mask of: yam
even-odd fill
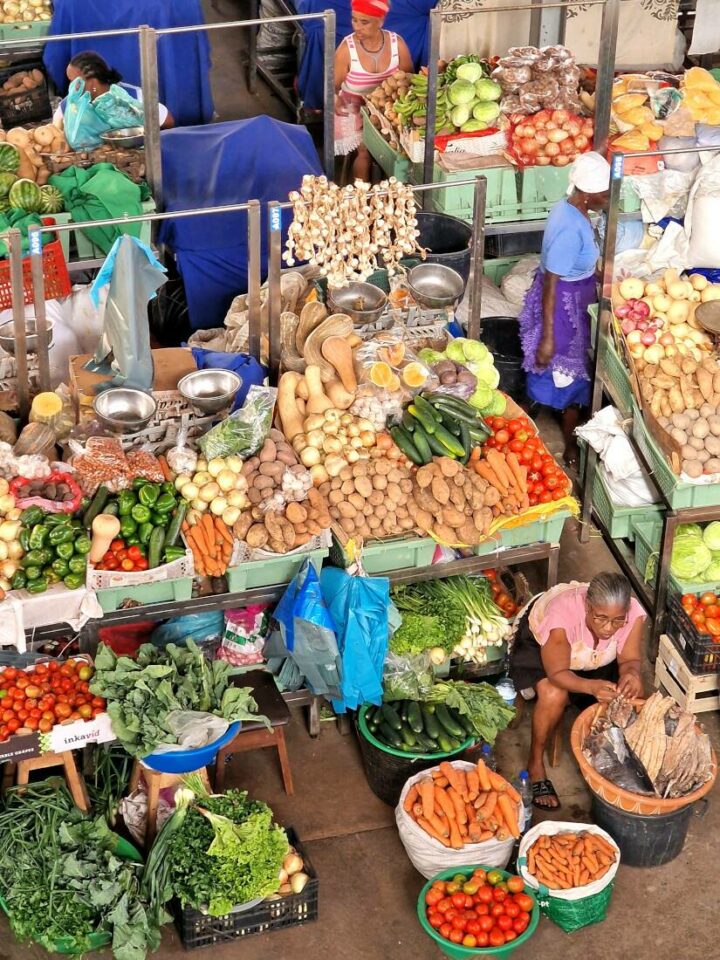
[[[296,525],[300,524],[304,524],[308,517],[308,513],[304,506],[296,502],[289,502],[286,508],[286,518],[292,523]]]
[[[449,488],[445,480],[441,477],[435,476],[432,481],[431,486],[432,495],[438,503],[444,506],[449,502],[450,496]]]
[[[671,415],[673,411],[668,399],[668,394],[664,393],[660,400],[660,406],[662,418],[666,419]]]
[[[465,514],[454,508],[449,506],[443,508],[441,515],[442,522],[450,527],[457,528],[461,527],[466,522]]]
[[[233,533],[235,538],[239,540],[245,540],[248,531],[253,523],[253,518],[250,512],[245,512],[240,515],[233,526]]]
[[[677,378],[674,378],[665,374],[660,374],[652,378],[651,383],[654,388],[665,390],[669,390],[677,385]]]
[[[450,487],[450,502],[459,510],[464,510],[467,502],[465,494],[462,488],[458,487],[453,482]]]
[[[422,531],[427,532],[432,529],[434,518],[429,512],[417,508],[414,518],[416,524]]]
[[[661,400],[666,396],[663,390],[655,389],[652,397],[650,401],[650,410],[653,416],[657,418],[662,415]]]
[[[672,378],[679,379],[682,374],[682,370],[674,360],[669,358],[662,358],[659,362],[659,366],[662,373],[667,375]]]
[[[720,395],[720,371],[715,373],[713,377],[713,391],[715,395]]]
[[[435,537],[442,543],[448,545],[453,545],[458,543],[457,534],[453,529],[441,523],[435,523],[434,528]]]
[[[472,522],[467,522],[457,530],[457,535],[462,543],[469,545],[475,545],[481,540],[481,532],[477,530],[476,525]]]
[[[689,418],[688,418],[682,414],[685,409],[685,404],[681,390],[678,386],[674,386],[671,390],[668,391],[668,397],[669,405],[673,413],[673,423],[675,415],[683,415],[683,419],[689,426]]]
[[[455,477],[461,470],[461,465],[456,461],[447,457],[438,458],[438,464],[443,475],[448,478]]]
[[[262,524],[256,523],[248,529],[245,539],[248,545],[253,548],[263,548],[267,543],[269,538],[268,529]]]

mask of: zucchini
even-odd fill
[[[450,456],[457,458],[464,456],[465,451],[462,445],[456,437],[447,430],[441,423],[436,424],[435,437],[447,448]]]
[[[162,550],[163,550],[166,533],[164,526],[158,525],[153,529],[148,542],[148,566],[150,569],[155,568],[160,565]]]
[[[422,410],[414,403],[408,407],[408,411],[426,431],[426,432],[431,434],[435,432],[435,428],[436,422],[435,418],[424,410]]]
[[[416,421],[416,426],[412,438],[416,448],[426,464],[432,460],[433,453],[429,444],[429,435],[424,429],[419,421]]]
[[[382,721],[378,731],[381,735],[381,739],[389,745],[397,749],[402,749],[404,742],[397,732]]]
[[[432,739],[436,741],[441,731],[441,727],[437,720],[426,704],[421,704],[421,710],[424,724],[425,732]]]
[[[399,732],[402,726],[402,722],[397,712],[390,704],[384,703],[380,708],[382,715],[382,721],[392,729]]]
[[[409,746],[415,748],[417,743],[416,738],[414,734],[408,726],[404,725],[400,731],[400,735],[404,742]]]
[[[110,492],[106,486],[100,485],[95,494],[83,517],[83,524],[86,529],[90,530],[94,519],[100,513],[110,497]]]
[[[180,501],[170,522],[167,529],[163,546],[163,549],[173,546],[175,546],[180,535],[181,526],[185,518],[188,508],[188,504],[184,501]]]
[[[408,433],[400,427],[395,426],[390,429],[390,433],[393,439],[402,452],[416,465],[424,465],[424,462]]]
[[[417,702],[411,701],[408,706],[408,723],[412,730],[417,734],[421,734],[424,728],[420,708]]]
[[[447,707],[443,704],[438,704],[435,716],[446,732],[452,737],[463,737],[464,731],[462,727],[451,717]]]

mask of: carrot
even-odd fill
[[[508,491],[506,486],[500,479],[490,464],[486,461],[479,460],[474,463],[474,471],[500,492],[502,496],[507,496]]]
[[[492,789],[500,793],[506,792],[509,785],[505,779],[494,771],[490,770],[489,769],[488,774],[492,785]]]
[[[450,836],[450,829],[448,825],[451,821],[444,821],[434,814],[431,817],[427,818],[427,821],[439,835],[446,837]]]
[[[582,870],[580,863],[576,863],[573,868],[573,886],[580,886],[580,881]]]
[[[582,863],[590,872],[593,876],[597,873],[599,869],[599,865],[597,861],[593,855],[585,853],[582,858]]]
[[[499,479],[503,482],[511,493],[514,488],[514,482],[512,473],[507,464],[505,455],[501,453],[495,448],[486,449],[486,458],[488,462],[492,467]]]
[[[407,813],[411,813],[414,805],[418,798],[419,794],[417,785],[412,785],[407,794],[403,804],[403,808]]]
[[[517,813],[512,800],[505,794],[501,793],[498,797],[498,806],[501,812],[511,834],[515,839],[519,838],[520,834],[517,817]]]
[[[522,468],[515,452],[508,452],[505,459],[508,467],[513,477],[515,486],[521,496],[524,496],[527,491],[525,478],[522,472]]]
[[[468,823],[468,836],[469,842],[474,843],[482,842],[483,838],[484,832],[480,824],[475,821]]]
[[[484,791],[481,791],[473,802],[473,806],[478,810],[483,806],[488,797],[488,793]]]
[[[190,529],[190,527],[186,520],[183,520],[181,527],[183,533],[187,533]]]
[[[216,527],[222,538],[224,540],[232,547],[233,543],[233,538],[228,529],[222,518],[216,518]]]
[[[413,805],[412,813],[413,817],[417,820],[417,819],[422,817],[423,809],[421,803],[417,802]]]
[[[443,776],[439,776],[434,781],[436,786],[444,788],[449,785],[447,778]]]
[[[477,816],[479,820],[487,821],[492,818],[496,808],[498,795],[495,791],[492,791],[483,805],[477,812]]]
[[[450,787],[456,790],[457,793],[463,796],[465,792],[463,788],[461,779],[457,770],[447,761],[443,761],[439,766],[440,770],[448,780]]]
[[[173,474],[169,467],[166,459],[164,455],[161,455],[157,458],[160,465],[161,470],[163,474],[165,481],[168,482],[173,480]]]
[[[509,839],[511,835],[507,829],[503,827],[499,827],[495,833],[495,839],[501,842]]]
[[[450,847],[451,845],[450,841],[445,837],[437,832],[428,821],[421,817],[416,820],[416,822],[428,835],[439,842],[445,847]]]
[[[453,820],[449,820],[450,832],[450,844],[453,849],[462,849],[464,844],[457,823]]]
[[[456,816],[455,808],[451,800],[446,791],[435,784],[434,795],[436,805],[445,815],[449,820],[454,819]]]
[[[484,830],[480,836],[480,842],[484,842],[489,839],[493,838],[493,831]]]
[[[200,521],[208,544],[208,552],[213,559],[215,558],[215,531],[211,513],[204,513]]]
[[[481,453],[481,447],[477,446],[472,449],[469,459],[469,463],[473,463],[480,459]]]
[[[453,788],[449,786],[447,793],[454,807],[455,814],[458,824],[465,823],[467,822],[467,816],[465,810],[464,803],[460,794]]]
[[[433,779],[433,780],[437,780],[442,777],[443,777],[443,775],[439,769],[440,768],[436,768],[432,770],[431,775]]]
[[[423,816],[427,821],[434,813],[434,786],[431,779],[427,778],[420,781],[418,788],[423,809]]]
[[[479,780],[477,770],[471,770],[466,772],[466,778],[468,786],[469,799],[470,803],[476,799],[480,791]]]
[[[535,854],[534,845],[528,850],[528,869],[530,873],[534,875],[536,870]]]
[[[488,792],[492,789],[492,786],[489,777],[489,772],[483,760],[479,759],[477,763],[477,769],[480,787],[481,790]]]
[[[475,809],[469,801],[465,806],[468,824],[472,823],[477,821],[476,813]]]
[[[517,803],[521,802],[520,801],[520,796],[516,789],[513,786],[513,785],[506,781],[505,791],[509,797]]]

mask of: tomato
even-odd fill
[[[698,602],[697,596],[693,594],[684,594],[681,598],[681,602],[684,606],[687,605],[692,608],[696,606]]]
[[[551,475],[546,477],[545,484],[547,490],[556,490],[560,484],[560,479],[555,475]]]
[[[490,909],[490,917],[496,918],[504,914],[504,907],[502,902],[495,902]]]
[[[495,924],[494,918],[490,916],[481,916],[478,921],[481,931],[488,932],[492,929]]]
[[[499,928],[495,927],[489,932],[489,945],[495,947],[503,946],[505,943],[505,935]]]
[[[122,559],[120,566],[122,570],[129,572],[134,571],[135,567],[133,560],[128,557]]]
[[[465,907],[466,895],[461,892],[457,892],[452,895],[452,905],[458,909],[461,909]]]
[[[720,618],[720,607],[716,602],[715,604],[707,605],[704,609],[704,613],[707,619],[716,619]]]
[[[474,936],[475,936],[482,931],[480,919],[471,919],[467,924],[466,928],[466,932]]]
[[[462,945],[466,947],[473,948],[477,947],[477,941],[475,936],[470,934],[466,934],[462,941]]]
[[[511,437],[509,432],[505,428],[500,430],[496,430],[494,435],[496,444],[499,446],[504,446],[510,441]]]
[[[28,729],[33,730],[38,730],[39,720],[32,717],[28,717],[24,722],[24,724]]]
[[[694,625],[702,632],[704,632],[705,622],[705,617],[703,613],[696,609],[691,615],[691,619]]]
[[[534,905],[533,899],[526,893],[517,893],[519,894],[514,894],[513,899],[520,909],[520,910],[529,914],[532,910]]]
[[[446,897],[437,902],[436,907],[438,912],[445,914],[452,906],[452,900],[448,897]]]
[[[93,708],[88,704],[83,704],[78,707],[78,712],[83,719],[90,719],[92,716],[92,712]]]
[[[474,905],[474,901],[473,896],[466,894],[465,897],[464,907],[465,911],[471,910]]]
[[[700,605],[704,607],[711,605],[715,605],[717,602],[717,598],[715,594],[711,592],[705,592],[700,596],[699,601]]]
[[[7,722],[7,731],[12,734],[20,728],[20,721],[16,718]]]
[[[451,925],[448,923],[444,923],[438,928],[439,932],[445,939],[449,939],[450,934],[452,931]]]
[[[509,917],[514,919],[518,917],[520,913],[520,908],[516,902],[512,901],[506,901],[504,904],[505,914]]]
[[[533,456],[531,463],[532,469],[536,471],[541,471],[543,466],[543,461],[541,456],[536,452]]]
[[[72,710],[68,703],[64,703],[58,702],[55,708],[55,713],[58,718],[65,719],[69,718],[72,714]]]
[[[497,431],[506,428],[507,422],[505,418],[497,416],[493,418],[493,423],[492,425],[495,432],[497,433]]]
[[[515,434],[515,438],[520,441],[524,444],[528,441],[531,435],[529,431],[524,428],[520,428]]]
[[[458,930],[465,931],[467,921],[463,915],[458,915],[453,917],[451,921],[451,925],[453,929]]]
[[[455,882],[454,881],[446,883],[446,895],[451,896],[455,893],[459,892],[460,886]]]
[[[91,703],[92,707],[99,707],[104,708],[106,704],[104,698],[100,697],[94,697]]]
[[[439,903],[440,900],[443,899],[443,892],[435,887],[435,889],[431,888],[427,893],[425,897],[425,903],[428,905],[433,905]]]
[[[538,497],[534,493],[530,493],[528,494],[529,506],[532,506],[530,507],[537,505],[538,501]]]
[[[513,923],[512,929],[515,934],[522,934],[526,929],[528,925],[528,921],[518,918]]]
[[[27,720],[29,716],[29,711],[25,709],[21,709],[17,711],[17,717],[23,722]]]
[[[448,939],[452,942],[457,944],[461,944],[463,939],[464,935],[463,931],[456,929],[451,929]]]
[[[493,890],[491,886],[484,884],[479,890],[477,894],[477,898],[480,902],[489,903],[493,900]]]
[[[116,539],[111,542],[110,549],[111,552],[116,553],[121,550],[125,548],[125,542],[121,539]]]
[[[20,691],[26,689],[30,682],[27,676],[22,674],[16,679],[16,685]]]
[[[11,681],[18,677],[18,670],[13,667],[6,667],[2,674],[3,680]]]
[[[443,919],[441,914],[436,913],[428,914],[428,921],[431,926],[435,929],[439,929],[443,924]]]
[[[541,468],[542,472],[545,477],[555,476],[558,471],[557,465],[553,459],[549,460],[545,459],[543,463]]]
[[[497,917],[496,923],[499,929],[505,931],[510,930],[512,926],[512,918],[504,914]]]
[[[473,909],[466,909],[464,913],[466,921],[473,921],[478,919],[478,913]]]
[[[506,592],[501,592],[495,599],[496,604],[502,608],[507,602],[512,602],[510,597]]]
[[[75,720],[82,719],[80,715],[77,711],[73,711],[70,715],[69,719],[71,720]]]
[[[477,903],[475,910],[479,917],[485,916],[489,915],[489,907],[487,903]]]
[[[119,568],[119,563],[115,556],[111,555],[106,559],[104,560],[102,565],[104,569],[111,570],[115,570]]]
[[[707,618],[705,626],[706,630],[711,636],[716,637],[720,637],[720,619],[712,618]]]
[[[149,565],[147,558],[141,556],[135,563],[135,570],[140,571],[147,570]]]
[[[505,942],[508,943],[516,939],[518,935],[512,929],[508,929],[510,930],[505,931]]]
[[[104,712],[104,708],[93,708],[92,713],[92,717],[94,718],[98,716]]]
[[[542,475],[539,471],[532,469],[534,470],[529,471],[527,479],[528,481],[528,485],[534,485],[540,483],[543,479]]]
[[[509,421],[507,425],[507,429],[513,434],[517,433],[518,430],[523,426],[522,421],[518,418],[514,418]]]
[[[134,561],[138,559],[142,556],[142,552],[137,545],[132,545],[128,550],[128,557]]]
[[[488,946],[489,942],[488,934],[485,932],[480,932],[476,938],[478,947],[483,948]]]
[[[524,443],[520,440],[515,438],[510,441],[508,445],[510,450],[516,454],[521,453],[524,448]]]
[[[484,443],[484,448],[496,448],[497,445],[493,436],[490,436]]]
[[[15,718],[15,711],[9,709],[2,712],[1,718],[4,723],[6,723],[11,720]]]
[[[532,449],[528,447],[527,443],[525,443],[522,450],[519,455],[519,457],[521,464],[526,465],[530,464],[532,460],[534,453]]]

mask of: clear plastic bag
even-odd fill
[[[384,699],[390,701],[406,699],[419,701],[424,700],[431,690],[434,683],[434,674],[430,658],[427,652],[411,657],[402,656],[389,652],[385,658],[383,677]]]
[[[159,754],[198,749],[216,741],[226,733],[230,725],[228,721],[212,714],[198,711],[185,711],[175,710],[168,713],[166,719],[166,726],[169,732],[177,737],[177,742],[173,744],[162,743],[157,746],[153,752]]]
[[[146,444],[135,451],[131,451],[126,454],[126,458],[129,472],[133,478],[141,477],[153,483],[162,483],[166,479],[159,461],[152,451],[152,445]]]
[[[177,475],[185,475],[192,476],[196,471],[198,457],[197,453],[187,445],[188,432],[188,428],[185,423],[179,430],[176,443],[167,453],[166,457],[168,465]]]
[[[79,509],[83,495],[81,489],[67,470],[63,471],[55,470],[41,480],[44,488],[50,486],[49,492],[51,496],[53,486],[58,488],[56,493],[67,499],[34,494],[31,487],[38,482],[39,477],[32,480],[22,477],[17,478],[10,483],[10,491],[15,498],[17,508],[23,510],[32,506],[38,506],[48,513],[74,513]]]
[[[86,495],[92,496],[100,485],[105,485],[112,493],[129,487],[132,479],[128,466],[128,462],[120,442],[117,438],[105,436],[90,436],[84,446],[76,440],[70,440],[69,447],[73,455],[70,462],[76,473],[76,477]]]
[[[207,461],[219,457],[226,457],[234,454],[246,459],[254,455],[262,446],[267,438],[271,426],[277,392],[277,388],[261,387],[253,385],[248,392],[245,402],[242,407],[213,428],[197,442]]]
[[[360,384],[368,382],[392,395],[397,394],[404,400],[411,398],[417,391],[434,389],[438,381],[427,364],[423,363],[413,351],[407,347],[404,338],[407,330],[401,326],[396,326],[366,342],[355,351],[355,359]]]

